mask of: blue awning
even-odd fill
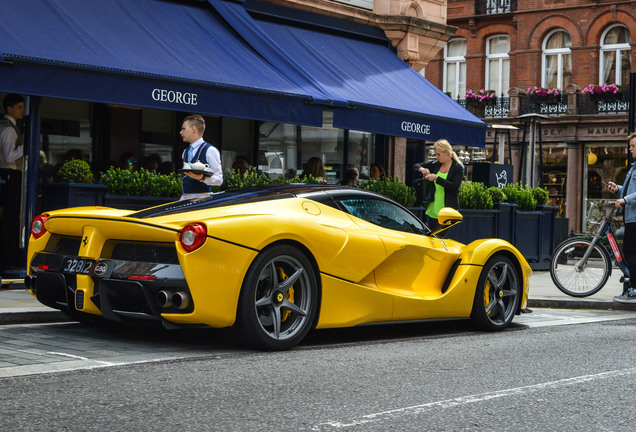
[[[295,60],[311,75],[317,86],[325,90],[334,101],[347,101],[347,106],[334,105],[334,127],[365,131],[382,134],[428,140],[447,139],[453,144],[484,147],[486,124],[462,107],[396,56],[386,44],[294,25],[288,22],[271,21],[257,16],[256,21],[266,34],[284,49],[287,57]]]
[[[156,108],[276,122],[322,126],[322,109],[334,109],[334,127],[429,140],[447,138],[454,144],[484,146],[486,125],[449,98],[401,60],[388,47],[387,42],[314,28],[310,20],[304,24],[250,17],[241,1],[215,0],[204,2],[168,0],[39,0],[35,2],[20,0],[3,0],[2,19],[7,25],[0,27],[0,91],[61,98]]]
[[[0,91],[99,102],[166,109],[251,119],[318,126],[322,125],[322,99],[320,105],[314,103],[314,96],[321,97],[314,89],[310,93],[273,66],[244,41],[208,4],[165,0],[39,0],[35,2],[20,0],[3,0],[2,19],[5,24],[0,27]]]

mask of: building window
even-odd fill
[[[631,69],[631,55],[630,46],[631,38],[629,30],[620,24],[607,29],[604,33],[601,39],[600,71],[599,84],[612,83],[625,85],[629,83],[629,77]]]
[[[507,92],[509,88],[510,66],[508,53],[510,45],[508,36],[503,35],[499,35],[487,39],[486,46],[486,76],[487,88],[495,90],[497,95]]]
[[[444,70],[444,91],[450,94],[452,98],[464,97],[466,90],[466,62],[465,58],[466,52],[466,41],[462,39],[450,40],[445,47],[444,52],[445,63]]]
[[[572,64],[570,46],[571,48],[571,39],[568,33],[562,30],[556,30],[549,34],[544,41],[543,47],[542,66],[542,87],[563,89],[570,81],[572,73]]]

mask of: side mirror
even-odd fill
[[[432,235],[436,234],[447,229],[453,225],[462,221],[463,217],[457,210],[447,207],[441,209],[438,215],[438,224],[443,225],[430,233]]]

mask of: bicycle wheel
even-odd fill
[[[603,288],[609,277],[611,270],[611,261],[608,253],[601,244],[595,244],[586,262],[581,264],[580,269],[576,267],[587,250],[591,243],[591,239],[575,237],[567,240],[558,245],[551,260],[550,271],[551,278],[559,290],[568,295],[575,297],[586,297],[594,294]]]

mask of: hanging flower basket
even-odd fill
[[[581,90],[582,94],[588,94],[590,100],[597,101],[603,101],[622,100],[622,89],[620,85],[612,84],[605,84],[597,86],[591,84]]]
[[[474,107],[490,105],[495,105],[496,99],[495,90],[490,90],[482,89],[474,93],[472,90],[467,90],[465,97],[466,101],[466,105]]]
[[[589,93],[589,96],[590,100],[595,101],[613,101],[622,100],[623,96],[622,92],[618,92],[620,93]]]
[[[535,87],[528,88],[526,92],[531,103],[553,103],[558,102],[560,93],[558,89],[554,88],[541,88],[534,86]]]
[[[494,106],[497,103],[496,98],[492,98],[490,99],[486,99],[482,101],[468,99],[466,102],[467,106],[474,107]]]

